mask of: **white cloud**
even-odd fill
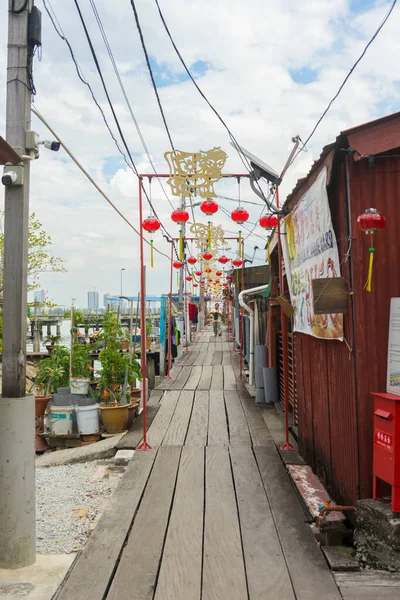
[[[211,66],[197,81],[241,143],[279,171],[287,160],[290,138],[299,133],[304,140],[388,9],[389,2],[365,2],[362,10],[354,11],[351,0],[250,0],[244,3],[240,0],[159,0],[175,40],[189,66],[200,61]],[[68,304],[73,296],[83,306],[86,302],[86,291],[95,287],[101,292],[118,293],[121,268],[126,268],[124,278],[125,294],[138,292],[138,239],[62,151],[57,155],[43,150],[40,160],[32,165],[31,206],[54,239],[54,252],[67,260],[68,274],[43,274],[42,284],[59,304]],[[36,105],[68,146],[134,226],[138,226],[137,179],[124,164],[86,87],[79,81],[67,48],[55,33],[41,3],[36,1],[43,14],[43,61],[35,61]],[[400,41],[396,29],[398,8],[370,49],[309,144],[309,153],[300,155],[282,185],[282,200],[319,154],[322,146],[334,140],[340,130],[397,110],[400,92],[398,60]],[[183,75],[183,69],[171,46],[152,0],[139,0],[137,4],[149,53],[158,64],[164,87],[159,91],[175,146],[188,151],[221,146],[229,153],[226,170],[233,173],[244,169],[229,141],[226,131],[189,81],[165,85]],[[157,170],[167,171],[163,155],[169,145],[146,69],[130,3],[126,0],[97,0],[96,4],[130,99]],[[81,4],[118,117],[140,172],[152,172],[122,96],[88,3]],[[57,16],[114,132],[116,130],[73,4],[60,0],[51,0]],[[160,294],[169,291],[168,260],[157,255],[155,270],[148,269],[147,293]],[[170,220],[171,209],[157,182],[153,181],[152,199],[167,230],[176,235],[178,229]],[[5,89],[6,57],[6,18],[0,20],[0,86]],[[257,228],[249,239],[248,254],[258,244],[258,259],[264,259],[263,243],[265,232]],[[312,83],[298,83],[291,77],[307,69],[315,73]],[[221,210],[213,220],[232,232],[237,229]],[[220,185],[222,195],[238,197],[235,180]],[[158,232],[154,244],[169,255],[170,247]],[[246,181],[242,183],[242,198],[257,202]],[[0,133],[4,132],[5,96],[0,97]],[[42,124],[33,118],[33,126],[45,140],[49,135]],[[247,204],[253,223],[261,209]],[[220,200],[222,206],[231,211],[236,203]]]

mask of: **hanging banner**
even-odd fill
[[[314,315],[313,304],[312,279],[340,276],[339,257],[335,234],[333,229],[326,187],[327,172],[324,168],[310,189],[303,195],[293,211],[283,221],[282,234],[282,247],[287,279],[292,305],[294,309],[294,324],[293,331],[301,332],[318,338],[343,340],[343,314]]]

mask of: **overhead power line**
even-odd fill
[[[365,47],[363,51],[351,68],[344,79],[335,95],[333,97],[328,104],[326,108],[316,123],[311,132],[303,144],[302,148],[297,152],[290,164],[291,166],[297,157],[303,150],[311,139],[322,121],[330,109],[335,100],[337,99],[345,85],[354,71],[365,55],[368,49],[374,41],[388,20],[395,7],[397,0],[394,0],[390,8],[386,14],[383,20]]]
[[[132,119],[148,160],[155,174],[157,173],[148,148],[138,122],[133,111],[132,106],[130,102],[123,82],[110,45],[102,22],[94,1],[95,0],[89,0],[98,25],[111,62],[127,106]],[[159,177],[157,179],[167,200],[172,208],[174,207],[165,190]]]
[[[126,223],[138,236],[140,233],[110,199],[107,195],[98,185],[62,140],[57,134],[46,120],[37,109],[36,107],[32,105],[32,112],[38,117],[64,149],[81,171],[89,180],[92,184],[111,206]],[[170,257],[166,254],[154,247],[154,251],[170,260]],[[144,241],[150,246],[150,242],[144,237]]]

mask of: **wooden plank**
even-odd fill
[[[207,446],[209,410],[209,391],[196,391],[194,400],[193,409],[185,444],[187,446]]]
[[[190,366],[183,366],[178,376],[172,384],[169,389],[174,390],[182,390],[187,381],[191,373],[192,367]]]
[[[223,353],[222,361],[222,365],[230,365],[231,363],[231,352],[225,351]]]
[[[342,600],[339,592],[311,530],[309,526],[305,521],[305,515],[290,480],[277,451],[273,446],[266,446],[253,448],[274,519],[276,528],[285,557],[295,594],[296,600]]]
[[[217,340],[215,342],[215,352],[221,352],[221,354],[223,349],[222,345],[222,342]]]
[[[160,572],[155,595],[155,600],[201,600],[202,549],[204,510],[204,449],[199,447],[195,448],[183,447],[174,501],[162,559]]]
[[[90,597],[99,599],[104,598],[113,575],[115,565],[118,560],[137,510],[145,486],[156,456],[156,450],[135,453],[98,523],[82,552],[77,559],[56,596],[57,600],[88,600],[88,590],[90,590]]]
[[[178,365],[174,365],[171,369],[171,374],[170,372],[171,379],[164,379],[162,383],[158,386],[158,389],[165,390],[170,388],[179,374],[182,368],[182,367]]]
[[[192,369],[190,376],[187,381],[184,387],[185,390],[196,390],[197,387],[201,378],[202,370],[202,366],[193,366]]]
[[[181,449],[177,447],[161,447],[159,451],[141,503],[126,545],[124,549],[111,587],[106,600],[142,600],[146,598],[152,598],[162,553],[163,547],[179,464]],[[124,520],[121,511],[117,510],[120,522]],[[102,598],[102,596],[91,596],[95,598]]]
[[[229,437],[229,443],[235,445],[235,444],[242,445],[251,446],[251,439],[246,419],[237,391],[224,391],[225,404],[228,417]]]
[[[212,364],[213,366],[222,364],[222,351],[217,351],[217,349],[214,353],[212,361]]]
[[[245,571],[239,526],[236,502],[232,479],[230,462],[227,448],[206,447],[206,507],[204,533],[204,555],[202,600],[244,600],[248,598]]]
[[[227,352],[231,353],[232,349],[232,344],[226,341],[223,341],[222,344],[222,348],[223,352]]]
[[[240,528],[241,530],[250,600],[295,600],[292,586],[269,505],[251,447],[230,447],[230,452],[239,512]]]
[[[186,436],[191,415],[194,395],[194,391],[182,391],[180,395],[179,400],[167,431],[162,443],[164,445],[170,445],[183,446]]]
[[[268,429],[258,406],[252,398],[246,392],[239,388],[238,393],[242,405],[249,430],[252,443],[253,446],[260,446],[272,444],[274,443],[271,435]]]
[[[399,597],[398,589],[391,587],[376,587],[358,586],[356,587],[340,587],[340,590],[343,600],[394,600]]]
[[[214,352],[214,348],[213,344],[208,344],[207,352],[205,357],[203,361],[203,365],[210,366],[212,365],[213,361]]]
[[[212,369],[212,377],[210,389],[213,390],[222,390],[223,388],[223,383],[224,379],[223,374],[223,370],[222,365],[217,365],[219,366],[213,366]]]
[[[364,571],[348,573],[335,573],[335,580],[339,586],[352,587],[362,586],[377,587],[387,586],[400,588],[400,573],[390,573],[385,571],[375,570],[370,571]]]
[[[198,366],[203,365],[204,360],[206,357],[206,351],[201,350],[198,355],[196,359],[193,364],[194,366]]]
[[[223,366],[224,380],[224,390],[236,390],[236,380],[232,365],[225,365],[227,366]]]
[[[151,447],[155,447],[161,445],[170,423],[176,407],[177,402],[181,391],[168,391],[164,394],[159,411],[154,419],[152,424],[147,433],[147,441]]]
[[[209,414],[208,437],[208,446],[217,445],[228,445],[229,441],[225,408],[224,396],[222,391],[211,391],[209,397]]]
[[[213,372],[213,368],[210,366],[203,366],[201,379],[197,388],[199,390],[207,390],[210,388],[211,384],[211,380]]]

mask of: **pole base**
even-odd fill
[[[291,442],[286,442],[286,443],[282,445],[280,449],[284,451],[287,451],[294,450],[294,447],[289,443]]]
[[[168,375],[163,379],[166,380],[171,380],[172,378]]]
[[[151,450],[152,449],[150,445],[146,442],[145,441],[136,449],[139,451]]]

